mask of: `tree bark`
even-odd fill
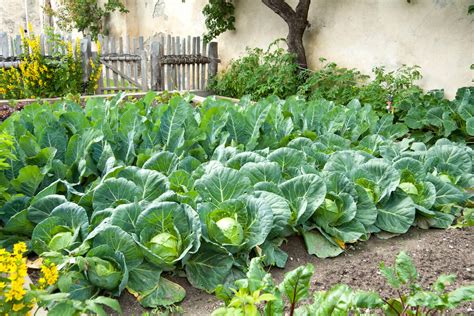
[[[307,67],[307,62],[305,50],[303,42],[303,36],[306,29],[309,25],[308,18],[308,13],[311,2],[311,0],[300,0],[294,10],[285,0],[262,0],[263,3],[282,18],[287,23],[289,30],[287,38],[288,51],[296,55],[296,60],[300,67],[306,69]]]

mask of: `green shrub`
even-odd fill
[[[419,71],[419,66],[410,66],[404,65],[396,70],[387,72],[384,66],[373,68],[374,80],[369,80],[370,76],[364,74],[354,68],[350,69],[338,66],[336,63],[331,62],[325,64],[321,69],[312,73],[302,85],[298,88],[298,94],[305,96],[309,99],[316,99],[321,98],[345,105],[354,99],[358,99],[364,104],[371,104],[376,110],[384,110],[386,103],[390,98],[395,105],[414,94],[421,93],[423,90],[414,83],[423,77]],[[327,59],[321,58],[322,63]]]
[[[41,51],[41,40],[39,35],[35,35],[30,27],[29,33],[22,38],[22,43],[25,53],[21,56],[21,60],[18,68],[13,67],[0,69],[0,99],[46,98],[53,97],[64,96],[70,93],[77,94],[86,92],[92,94],[97,89],[102,67],[99,62],[100,54],[100,45],[98,56],[89,60],[91,67],[91,73],[87,82],[83,82],[83,75],[82,60],[80,50],[80,42],[78,38],[74,44],[70,41],[62,40],[59,35],[52,32],[48,32],[47,40],[50,46],[55,48],[51,56],[45,56]]]
[[[247,55],[239,59],[232,61],[227,70],[217,75],[209,84],[209,89],[219,95],[237,98],[240,98],[245,95],[250,95],[253,100],[257,100],[271,95],[275,95],[281,98],[286,98],[292,95],[296,94],[299,86],[303,80],[303,73],[298,70],[298,66],[295,61],[295,57],[282,48],[277,47],[277,41],[270,45],[266,51],[259,48],[247,49]]]
[[[306,96],[310,99],[317,99],[322,98],[327,100],[334,101],[339,104],[346,104],[360,95],[362,84],[368,80],[369,76],[362,74],[359,70],[340,67],[335,63],[331,62],[325,64],[321,69],[312,73],[303,84],[299,87],[298,92],[301,95]],[[324,62],[327,60],[321,57],[320,61]]]

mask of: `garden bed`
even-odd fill
[[[413,258],[420,275],[420,283],[427,288],[433,283],[440,274],[457,274],[457,279],[450,289],[472,283],[474,279],[474,253],[468,250],[474,248],[474,227],[465,229],[423,230],[413,227],[408,233],[389,239],[380,239],[374,236],[367,242],[359,243],[350,248],[343,254],[335,258],[321,259],[308,254],[303,241],[301,237],[291,237],[282,248],[288,252],[289,260],[285,269],[272,268],[271,272],[278,282],[283,280],[284,274],[293,269],[307,263],[312,263],[315,267],[315,273],[312,280],[312,290],[326,290],[337,284],[346,284],[356,289],[371,290],[379,292],[383,296],[397,295],[395,291],[390,289],[385,280],[379,271],[379,265],[381,261],[391,264],[398,253],[403,250],[407,251]],[[208,315],[222,304],[215,296],[193,288],[184,278],[174,277],[173,280],[183,286],[187,292],[186,298],[180,305],[186,315]],[[146,311],[132,295],[126,292],[119,299],[125,315],[139,315]],[[463,305],[455,311],[467,315],[474,313],[474,303],[470,302]]]
[[[378,114],[369,106],[363,106],[356,100],[344,107],[325,100],[306,101],[296,97],[283,100],[270,98],[254,103],[243,99],[238,105],[231,101],[169,94],[157,95],[151,94],[129,97],[123,95],[110,99],[91,99],[86,103],[73,99],[55,103],[34,103],[1,124],[6,148],[5,191],[2,221],[4,227],[3,248],[22,240],[31,244],[32,252],[61,267],[58,285],[63,302],[59,303],[48,295],[40,305],[60,314],[71,308],[86,312],[88,307],[103,304],[119,310],[119,305],[110,296],[121,297],[125,314],[135,314],[144,307],[177,306],[195,314],[211,311],[220,304],[209,293],[232,287],[235,280],[246,278],[249,265],[277,266],[286,270],[273,269],[278,282],[285,271],[311,261],[318,271],[312,288],[323,290],[336,283],[343,282],[356,289],[365,286],[376,291],[387,288],[376,272],[381,258],[391,264],[399,251],[405,249],[417,258],[416,240],[435,248],[442,244],[436,238],[453,231],[422,232],[413,228],[448,228],[455,222],[458,227],[472,225],[472,148],[457,140],[465,131],[459,128],[449,139],[437,134],[428,143],[418,137],[417,131],[399,122],[390,114]],[[460,269],[472,261],[468,254],[462,257],[451,250],[470,248],[461,244],[438,249],[433,276],[439,272],[460,274],[460,284],[466,279],[461,270],[452,270],[443,257],[461,262]],[[453,101],[461,113],[472,99],[470,90],[464,90],[464,96]],[[385,241],[374,240],[407,232],[408,236]],[[419,262],[422,273],[429,268],[429,258]],[[459,302],[470,300],[472,286]],[[315,259],[312,255],[324,258],[341,256],[336,259]],[[359,246],[371,236],[368,245]]]

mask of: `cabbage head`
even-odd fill
[[[136,234],[138,237],[138,243],[147,261],[155,265],[164,270],[172,270],[175,264],[189,254],[196,252],[200,246],[201,228],[198,215],[190,205],[173,202],[154,202],[141,212],[136,221]]]
[[[158,256],[162,258],[167,262],[171,262],[175,260],[179,257],[180,251],[180,239],[171,234],[166,232],[158,234],[151,239],[147,244],[147,248],[151,250],[151,252]]]
[[[111,291],[116,289],[120,285],[122,278],[122,274],[121,269],[117,267],[117,264],[110,261],[95,257],[91,257],[93,258],[88,258],[88,265],[87,275],[90,282],[95,286]]]
[[[249,251],[264,242],[273,226],[273,215],[271,207],[263,198],[246,197],[242,199],[234,199],[223,202],[216,206],[210,203],[204,203],[200,205],[199,211],[199,215],[203,224],[203,235],[207,241],[224,248],[231,253],[236,253],[242,251]]]
[[[220,219],[216,222],[212,222],[210,230],[210,235],[218,241],[219,243],[235,245],[238,245],[242,243],[244,239],[244,232],[242,226],[238,221],[237,216],[233,217],[224,217]]]
[[[66,202],[57,206],[51,211],[50,216],[38,223],[34,229],[32,235],[32,246],[34,251],[38,254],[50,251],[63,252],[72,250],[79,246],[86,238],[89,225],[89,221],[85,209],[74,203]]]

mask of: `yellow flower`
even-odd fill
[[[0,282],[0,290],[6,287],[6,286],[5,282]]]
[[[24,289],[23,288],[20,290],[16,291],[15,295],[15,299],[18,301],[22,299],[26,293]]]
[[[22,303],[18,304],[13,304],[13,311],[17,312],[23,309],[26,306]]]
[[[55,264],[50,264],[50,266],[44,265],[41,267],[41,271],[43,275],[43,279],[45,280],[48,285],[53,285],[57,282],[58,278],[58,273],[57,268]],[[40,283],[44,283],[44,281],[40,281]]]
[[[46,280],[45,278],[41,278],[38,280],[38,284],[40,288],[40,289],[44,289],[44,288],[46,284]]]
[[[15,243],[13,250],[14,250],[14,254],[22,254],[26,252],[27,251],[27,247],[25,243],[24,242],[20,242],[16,244]]]
[[[14,292],[10,291],[9,290],[6,294],[5,292],[5,301],[8,302],[12,300],[13,300],[14,296]]]

